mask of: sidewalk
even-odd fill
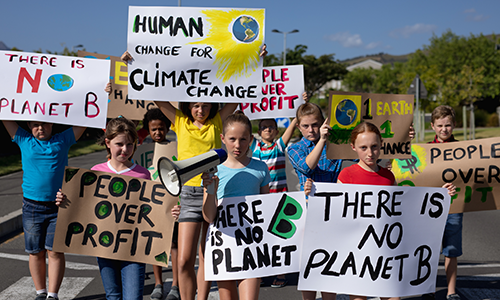
[[[0,214],[0,238],[1,238],[14,232],[22,230],[22,190],[21,186],[22,182],[22,171],[13,173],[0,177],[0,205],[1,209]],[[68,162],[69,166],[89,169],[96,164],[105,161],[106,153],[104,150],[86,155],[70,158]]]

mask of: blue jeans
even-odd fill
[[[25,250],[27,253],[34,254],[38,253],[46,249],[48,250],[52,250],[55,231],[57,218],[58,208],[55,204],[55,202],[48,202],[34,201],[23,197],[22,216],[23,229],[25,237]]]
[[[447,257],[458,257],[462,255],[462,235],[463,213],[458,213],[454,214],[449,214],[446,222],[442,245],[442,254]]]
[[[108,259],[98,257],[97,259],[104,288],[106,295],[106,299],[111,300],[142,300],[143,298],[144,283],[145,277],[145,264],[141,263],[132,262]]]

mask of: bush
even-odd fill
[[[488,122],[487,121],[486,127],[498,127],[499,125],[499,117],[497,113],[493,113],[489,115]]]

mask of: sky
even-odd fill
[[[409,1],[403,0],[377,1],[355,0],[347,1],[325,0],[257,0],[251,1],[229,0],[181,0],[181,6],[195,7],[248,8],[265,8],[265,40],[269,53],[281,55],[284,45],[284,34],[272,33],[273,28],[283,32],[288,32],[297,29],[298,33],[287,34],[286,48],[291,49],[300,44],[308,46],[306,54],[318,56],[325,54],[335,54],[335,59],[343,60],[359,56],[383,52],[394,55],[404,55],[428,45],[433,34],[440,36],[449,29],[457,35],[466,36],[484,34],[500,33],[500,21],[497,16],[500,11],[500,1],[496,0],[431,0]],[[70,49],[80,49],[74,46],[83,45],[87,51],[103,54],[120,56],[127,48],[127,19],[129,6],[178,6],[180,0],[168,0],[130,1],[126,0],[78,1],[20,1],[3,1],[0,13],[0,40],[10,48],[15,47],[26,52],[31,52],[36,50],[61,52],[66,46]]]

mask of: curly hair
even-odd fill
[[[158,120],[163,121],[167,129],[169,129],[171,125],[170,121],[163,113],[159,108],[155,108],[148,110],[145,114],[143,120],[143,128],[149,132],[149,122],[154,120]]]

